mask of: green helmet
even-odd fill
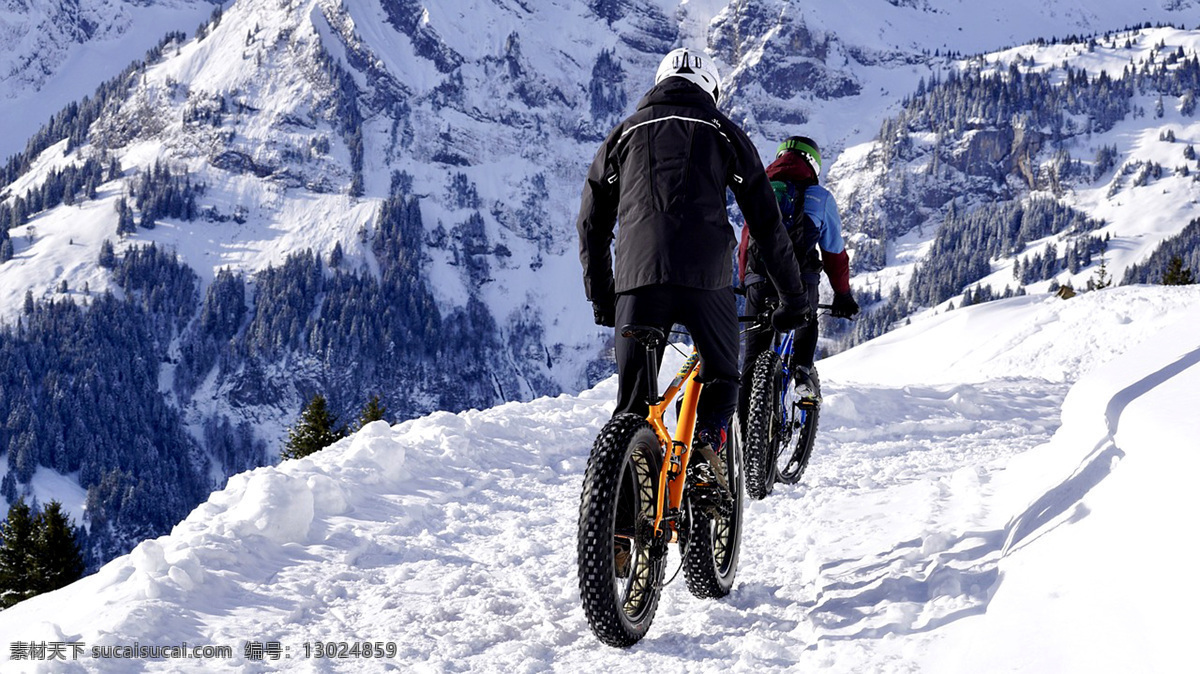
[[[782,142],[777,149],[776,157],[782,156],[786,152],[793,151],[801,153],[813,169],[816,175],[820,175],[821,169],[821,158],[819,148],[816,142],[810,138],[802,136],[792,136]]]

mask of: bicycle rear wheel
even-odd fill
[[[800,480],[809,462],[813,448],[819,422],[821,399],[820,384],[817,372],[814,367],[810,373],[813,389],[813,395],[805,396],[792,396],[791,404],[792,418],[791,423],[792,429],[789,438],[779,453],[776,467],[777,481],[787,484],[795,484]]]
[[[746,418],[744,457],[746,470],[746,492],[751,499],[762,500],[772,491],[775,478],[775,465],[781,442],[780,431],[782,426],[781,411],[781,398],[782,362],[779,355],[773,351],[765,351],[756,358],[752,366],[751,390],[748,397],[748,409]]]
[[[730,424],[730,432],[724,454],[729,487],[733,497],[732,505],[723,512],[708,506],[689,506],[691,513],[689,531],[683,562],[683,568],[688,588],[694,596],[702,598],[719,598],[728,595],[732,588],[738,566],[742,528],[744,477],[741,435],[738,424]]]
[[[607,423],[594,443],[584,480],[580,506],[578,537],[578,577],[583,608],[592,631],[603,642],[614,647],[627,647],[639,641],[647,632],[655,614],[660,597],[666,551],[666,544],[652,545],[656,500],[663,451],[655,434],[645,418],[632,414],[620,414]]]

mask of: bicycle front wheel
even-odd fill
[[[781,414],[781,398],[782,362],[778,354],[773,351],[765,351],[756,358],[752,366],[751,390],[749,394],[745,434],[746,492],[749,497],[755,500],[762,500],[773,490],[775,465],[780,446]]]
[[[632,414],[620,414],[606,424],[594,444],[585,475],[581,499],[578,530],[578,578],[583,607],[592,632],[603,642],[614,647],[629,647],[644,637],[654,617],[660,597],[666,550],[652,547],[654,520],[662,453],[658,438],[645,418]]]
[[[810,460],[818,427],[821,402],[820,384],[817,372],[814,367],[810,373],[813,390],[810,395],[798,396],[793,394],[791,402],[791,434],[779,453],[776,471],[778,481],[787,484],[795,484],[800,480]]]
[[[738,424],[730,424],[730,432],[724,453],[726,474],[733,501],[726,509],[692,505],[688,508],[691,513],[688,539],[684,554],[683,567],[687,585],[693,595],[702,598],[719,598],[728,595],[732,588],[738,566],[742,528],[744,477],[741,435]]]

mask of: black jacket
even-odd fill
[[[593,302],[610,303],[615,294],[652,284],[670,284],[703,289],[730,287],[735,236],[726,212],[726,187],[731,188],[755,240],[775,242],[764,246],[766,269],[784,294],[802,293],[803,287],[790,240],[782,224],[775,198],[756,149],[745,134],[716,108],[711,98],[698,85],[674,76],[653,87],[638,104],[638,110],[610,133],[591,165],[583,191],[577,225],[587,298]],[[610,245],[617,220],[615,277]]]

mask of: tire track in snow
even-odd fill
[[[1048,440],[1059,425],[1059,411],[1068,386],[1037,380],[1006,380],[970,385],[839,390],[835,382],[829,385],[817,447],[806,477],[794,488],[776,486],[778,494],[757,505],[748,517],[747,544],[752,553],[742,576],[746,591],[763,579],[752,593],[757,599],[778,598],[779,618],[797,622],[792,650],[841,652],[836,642],[874,642],[890,635],[910,635],[930,631],[955,620],[984,611],[1001,577],[997,568],[1006,536],[986,504],[991,478],[1014,456]],[[840,659],[809,655],[809,659],[835,668]],[[880,656],[889,648],[859,643],[855,650],[880,648]],[[880,550],[878,541],[896,541]],[[861,666],[861,654],[852,659]]]

